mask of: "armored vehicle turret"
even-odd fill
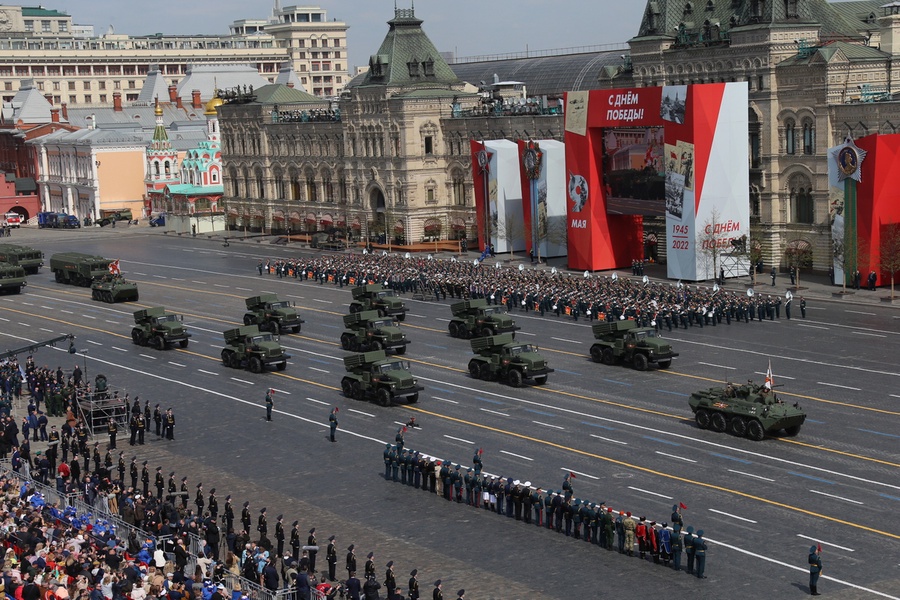
[[[347,373],[341,381],[341,388],[346,397],[361,400],[373,400],[382,406],[388,406],[397,399],[405,399],[410,403],[418,402],[419,392],[425,390],[410,373],[408,361],[387,357],[383,350],[348,355],[343,358]]]
[[[490,306],[485,299],[470,299],[451,304],[451,309],[453,316],[448,326],[449,332],[452,337],[463,338],[468,338],[480,336],[490,336],[501,333],[512,333],[520,329],[515,323],[514,319],[508,315],[506,308],[500,305]]]
[[[545,359],[539,353],[536,345],[515,342],[512,332],[497,335],[475,338],[470,341],[472,349],[477,355],[469,361],[468,368],[470,375],[474,378],[485,380],[499,380],[513,387],[521,387],[525,381],[532,380],[537,386],[546,383],[548,374],[555,370],[548,367]]]
[[[22,288],[27,285],[25,270],[21,266],[11,264],[4,262],[0,262],[0,292],[6,293],[19,294]]]
[[[92,299],[109,303],[139,301],[139,293],[136,283],[128,281],[120,275],[114,275],[108,274],[94,280],[91,285]]]
[[[276,335],[268,332],[260,332],[256,325],[249,325],[228,330],[223,333],[227,346],[221,352],[222,361],[225,366],[233,368],[245,368],[254,373],[259,373],[265,371],[267,367],[273,365],[280,371],[285,369],[290,355],[286,354],[280,344]]]
[[[109,273],[109,266],[112,261],[103,257],[73,252],[54,253],[50,259],[50,267],[54,274],[56,282],[85,287],[89,287],[96,278],[101,278]]]
[[[405,354],[409,341],[393,317],[380,317],[377,311],[363,311],[343,316],[343,321],[347,330],[341,334],[341,345],[344,350],[356,352],[378,350],[392,351],[399,355]]]
[[[382,316],[394,316],[399,321],[404,321],[408,310],[403,301],[394,291],[380,284],[369,284],[361,286],[357,286],[352,289],[353,300],[350,305],[350,314],[370,310],[376,310]]]
[[[645,371],[650,364],[655,364],[661,369],[667,369],[671,364],[672,358],[679,356],[672,349],[670,344],[661,338],[655,328],[639,327],[634,320],[620,320],[609,322],[601,321],[592,323],[592,332],[598,341],[591,346],[590,354],[593,361],[611,365],[621,362],[630,363],[636,370]]]
[[[170,345],[177,344],[182,348],[188,348],[190,335],[185,329],[182,316],[177,314],[167,312],[164,307],[153,307],[133,312],[133,316],[135,325],[131,332],[133,343],[140,345],[149,345],[159,350],[164,350]]]
[[[729,384],[722,388],[710,388],[692,393],[689,399],[689,404],[694,414],[697,426],[701,429],[709,429],[716,432],[728,432],[740,437],[746,437],[758,441],[783,429],[787,436],[797,436],[807,416],[798,403],[788,404],[781,400],[773,390],[749,382],[744,385]]]
[[[243,316],[244,325],[256,325],[263,331],[267,330],[274,334],[289,332],[298,333],[301,329],[301,324],[306,322],[299,317],[294,302],[279,300],[277,294],[263,294],[245,299],[245,304],[248,312]]]
[[[0,262],[4,262],[20,266],[24,269],[27,274],[37,274],[39,270],[44,264],[43,260],[44,256],[42,251],[26,246],[15,244],[0,244]]]

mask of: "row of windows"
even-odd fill
[[[52,26],[52,20],[40,20],[41,32],[49,33],[53,31]],[[35,32],[35,20],[24,20],[25,32]],[[58,25],[57,31],[65,33],[69,31],[68,22],[64,20],[59,21],[57,21]]]
[[[309,47],[314,48],[320,47],[325,48],[329,47],[329,40],[324,38],[320,40],[313,38],[309,40],[310,44]],[[297,47],[301,48],[305,48],[307,40],[303,39],[297,39]],[[331,40],[332,44],[332,47],[341,47],[341,38]]]
[[[801,126],[801,130],[798,132],[794,121],[789,119],[785,123],[784,133],[785,131],[784,149],[785,153],[791,155],[798,154],[798,135],[799,133],[800,153],[806,155],[811,155],[815,153],[814,127],[812,121],[808,119],[804,120]]]

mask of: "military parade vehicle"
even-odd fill
[[[725,388],[710,388],[692,393],[689,399],[689,405],[694,414],[697,426],[701,429],[709,429],[719,433],[727,431],[739,437],[746,437],[758,441],[783,429],[787,436],[797,436],[807,416],[798,403],[788,404],[778,398],[774,390],[748,382],[747,384],[738,386],[729,383]]]
[[[448,326],[450,336],[457,338],[468,338],[480,336],[490,336],[501,333],[512,333],[521,328],[516,326],[513,318],[509,316],[505,307],[500,305],[489,306],[485,299],[470,299],[451,304],[451,309],[453,316]]]
[[[52,255],[50,259],[50,268],[53,272],[57,282],[85,287],[89,287],[95,278],[100,278],[110,273],[109,266],[112,261],[103,257],[73,252],[65,252]]]
[[[231,329],[223,332],[227,346],[221,352],[222,361],[225,366],[233,368],[245,368],[254,373],[259,373],[265,371],[267,367],[273,365],[280,371],[285,369],[290,355],[285,353],[276,336],[268,332],[260,332],[256,325],[247,325]]]
[[[107,274],[94,280],[91,284],[92,299],[108,303],[127,302],[135,302],[139,300],[139,293],[136,283],[128,281],[120,275]]]
[[[378,350],[392,351],[399,355],[405,354],[409,341],[398,325],[397,321],[392,317],[381,317],[377,311],[364,311],[342,316],[346,329],[340,337],[342,349],[354,352]]]
[[[0,244],[0,262],[4,262],[20,266],[25,270],[27,274],[37,274],[39,270],[44,264],[43,260],[44,256],[42,251],[29,247],[16,244]]]
[[[470,375],[474,378],[485,380],[497,379],[514,387],[521,387],[525,381],[532,380],[537,386],[546,383],[548,374],[555,370],[548,367],[546,361],[539,353],[537,347],[531,344],[515,342],[512,332],[476,338],[470,341],[472,349],[477,355],[469,361],[468,368]]]
[[[153,307],[133,312],[134,324],[131,334],[133,343],[140,346],[149,345],[159,350],[164,350],[170,345],[178,344],[182,348],[188,348],[190,335],[186,330],[183,324],[183,316],[167,312],[164,307]]]
[[[293,302],[279,300],[276,294],[269,294],[263,294],[245,299],[245,304],[248,312],[244,314],[243,321],[245,325],[256,325],[263,331],[267,330],[275,334],[287,332],[299,333],[302,325],[305,321],[299,317]]]
[[[592,332],[598,341],[591,346],[590,353],[592,361],[610,365],[620,362],[630,363],[637,371],[645,371],[650,364],[655,364],[661,369],[667,369],[671,364],[672,358],[679,355],[671,349],[671,345],[659,337],[655,328],[639,327],[634,320],[620,320],[609,322],[601,321],[592,323]]]
[[[390,406],[394,400],[405,399],[410,403],[418,402],[419,392],[425,390],[410,373],[408,361],[387,357],[383,350],[352,354],[344,357],[344,364],[348,374],[344,376],[341,382],[342,392],[346,397],[361,400],[372,399],[382,406]]]
[[[404,321],[408,309],[394,291],[380,284],[368,284],[352,288],[353,300],[350,305],[350,312],[355,313],[370,310],[377,310],[381,316],[394,316],[399,321]]]
[[[18,294],[21,292],[21,288],[27,285],[25,271],[21,266],[11,264],[4,262],[0,262],[0,292],[7,293]]]

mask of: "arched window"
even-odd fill
[[[796,154],[796,138],[795,123],[791,118],[785,122],[785,153],[791,155]]]
[[[452,183],[453,203],[457,206],[466,206],[466,195],[465,178],[461,171],[454,171],[452,178]]]
[[[257,198],[261,199],[265,198],[265,191],[263,175],[261,170],[257,169],[255,172],[255,180],[256,186]]]
[[[306,200],[309,202],[318,202],[317,194],[317,190],[315,180],[313,175],[309,173],[306,178]]]
[[[802,135],[803,155],[813,155],[815,152],[815,146],[814,125],[812,119],[807,118],[802,121]]]
[[[789,183],[790,215],[791,222],[798,223],[813,224],[815,215],[814,204],[811,184],[808,178],[802,174],[795,174],[790,178]]]
[[[335,200],[334,195],[334,188],[331,177],[330,173],[325,173],[323,176],[323,185],[324,201],[330,203],[334,203]]]
[[[283,172],[279,169],[276,169],[273,174],[274,178],[275,194],[275,199],[285,199],[285,188],[283,176]]]

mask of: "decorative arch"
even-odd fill
[[[790,221],[795,223],[813,224],[815,217],[815,210],[813,196],[813,191],[810,174],[804,171],[797,170],[788,176],[787,181],[787,188],[789,200]]]

